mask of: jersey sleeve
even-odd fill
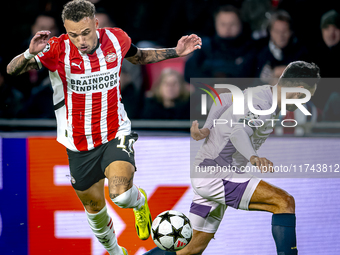
[[[48,41],[48,43],[42,52],[38,53],[35,57],[36,60],[40,70],[43,66],[45,67],[52,72],[56,71],[57,70],[58,60],[58,56],[59,52],[58,48],[59,48],[58,38],[54,37]]]
[[[119,28],[110,28],[110,30],[117,38],[121,47],[122,55],[122,57],[123,59],[129,50],[131,46],[131,39],[126,32]]]
[[[236,124],[235,122],[230,135],[230,139],[236,149],[249,161],[252,155],[258,156],[254,148],[250,138],[256,130],[258,128],[262,125],[269,116],[267,115],[258,115],[254,114],[246,107],[246,114],[242,116],[242,115],[238,116]],[[258,105],[253,108],[260,110],[261,106]]]
[[[249,135],[249,133],[247,133],[247,129],[239,128],[241,127],[237,126],[233,130],[230,136],[230,139],[235,148],[248,160],[250,160],[251,156],[256,155],[254,156],[258,156],[251,142]]]
[[[245,107],[245,115],[238,115],[236,119],[237,123],[234,123],[230,137],[231,141],[235,147],[243,156],[249,160],[253,155],[258,156],[254,148],[250,139],[254,132],[266,122],[266,120],[272,117],[269,115],[258,115],[251,112],[248,107]],[[268,109],[269,105],[267,105],[265,101],[261,100],[254,100],[253,107],[258,110]]]

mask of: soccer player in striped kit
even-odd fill
[[[67,3],[64,7],[62,17],[67,34],[49,39],[50,31],[40,31],[32,38],[29,48],[23,53],[14,58],[7,66],[7,72],[12,75],[18,75],[33,69],[45,67],[49,70],[50,77],[53,89],[53,99],[57,123],[57,140],[67,148],[70,168],[72,185],[84,206],[90,227],[98,239],[110,254],[127,254],[126,248],[118,246],[113,226],[112,220],[107,212],[104,194],[104,178],[108,178],[110,197],[115,204],[123,208],[134,208],[137,233],[140,239],[145,240],[150,236],[151,217],[145,192],[132,183],[135,170],[133,143],[138,139],[137,134],[131,132],[131,124],[121,102],[120,83],[121,66],[124,58],[134,64],[144,64],[153,63],[171,58],[182,57],[201,47],[201,40],[197,35],[183,36],[175,48],[159,49],[140,49],[133,45],[129,36],[119,28],[98,28],[98,21],[95,16],[95,8],[93,4],[84,0],[75,0]]]

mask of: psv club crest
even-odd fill
[[[117,55],[114,53],[108,53],[105,57],[106,62],[110,62],[109,63],[113,62],[117,59]]]

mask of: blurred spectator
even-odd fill
[[[98,19],[99,26],[100,28],[109,27],[114,27],[116,26],[114,22],[112,20],[107,12],[102,8],[98,8],[96,11],[95,17]]]
[[[183,76],[179,73],[171,69],[164,69],[161,74],[158,80],[153,87],[153,93],[152,97],[145,99],[144,106],[140,119],[189,119],[190,117],[189,94]]]
[[[141,67],[140,65],[134,65],[125,59],[123,60],[120,83],[121,82],[120,86],[122,98],[121,100],[123,104],[129,118],[131,119],[138,118],[143,94],[141,90],[143,80],[142,76]],[[102,8],[98,8],[95,15],[99,22],[99,28],[108,27],[114,27],[115,23],[112,20],[107,12]]]
[[[320,23],[321,16],[326,12],[332,9],[336,9],[339,13],[340,10],[338,2],[339,1],[329,0],[277,0],[278,2],[278,9],[284,10],[288,12],[292,18],[294,22],[294,32],[297,37],[302,44],[306,46],[308,50],[312,53],[312,51],[319,43],[319,38],[321,41],[321,33],[319,33]]]
[[[57,36],[59,36],[59,31],[56,20],[53,14],[49,12],[45,12],[40,14],[36,17],[36,18],[32,26],[31,27],[31,35],[24,42],[22,46],[23,50],[26,50],[29,46],[30,42],[33,37],[38,31],[47,30],[51,32],[50,37]]]
[[[220,7],[214,16],[215,22],[216,35],[213,37],[202,37],[202,50],[195,51],[191,58],[188,59],[185,68],[185,78],[187,82],[191,78],[198,77],[254,77],[255,73],[255,65],[256,51],[250,35],[246,30],[241,20],[239,10],[232,6],[229,5]]]
[[[331,10],[322,16],[321,20],[321,24],[322,34],[323,40],[328,48],[331,48],[335,46],[339,43],[340,39],[340,31],[339,27],[340,19],[339,15],[335,10]]]
[[[53,91],[51,83],[49,77],[46,77],[40,84],[32,89],[31,94],[29,99],[26,103],[19,115],[20,118],[55,118],[54,108],[53,101]]]
[[[259,53],[257,59],[257,64],[258,72],[257,76],[260,77],[261,81],[265,83],[269,83],[275,76],[275,68],[281,66],[285,66],[294,61],[301,60],[308,60],[306,48],[297,42],[297,38],[293,34],[292,27],[292,23],[290,15],[286,11],[280,10],[272,14],[269,21],[268,28],[270,36],[269,42]]]
[[[52,37],[55,36],[59,36],[59,30],[56,23],[55,17],[51,14],[46,12],[47,13],[43,13],[38,16],[37,17],[34,24],[32,25],[31,30],[32,38],[38,31],[47,30],[51,32],[50,36]]]
[[[316,57],[316,63],[320,66],[321,72],[322,77],[339,77],[339,71],[340,65],[339,61],[340,51],[340,16],[336,11],[332,10],[323,15],[321,19],[321,29],[323,42],[315,53]]]
[[[202,37],[205,36],[212,36],[215,34],[214,27],[213,14],[216,9],[220,6],[222,2],[225,4],[230,3],[235,1],[227,0],[222,1],[218,0],[185,0],[187,1],[179,0],[173,0],[168,2],[169,6],[165,15],[167,21],[164,25],[164,29],[160,35],[160,40],[159,44],[166,46],[172,47],[176,44],[178,39],[184,35],[193,33],[197,34]]]
[[[340,77],[339,73],[340,67],[339,59],[340,55],[340,16],[335,10],[331,10],[323,15],[321,19],[320,25],[321,29],[323,42],[317,48],[314,53],[315,57],[316,64],[320,67],[321,77]]]
[[[313,51],[314,60],[320,68],[320,74],[322,78],[331,78],[340,77],[340,61],[339,63],[340,55],[340,15],[334,10],[332,10],[327,12],[322,16],[320,24],[322,35],[323,42]],[[320,88],[313,99],[317,107],[323,109],[328,99],[332,92],[340,92],[340,88],[339,81],[335,81],[334,79],[322,79],[319,86]]]
[[[252,35],[253,39],[258,40],[262,38],[267,37],[267,24],[268,18],[267,20],[267,15],[270,15],[270,10],[271,12],[273,8],[271,0],[245,0],[242,5],[241,10],[242,17],[243,21],[249,24],[252,31]]]
[[[144,1],[137,0],[121,1],[100,1],[102,2],[107,2],[107,6],[106,11],[111,14],[115,21],[116,25],[124,30],[132,39],[135,44],[142,40],[152,41],[159,45],[159,40],[162,39],[162,35],[166,34],[167,32],[164,28],[167,23],[170,22],[167,18],[167,13],[170,3],[160,4],[160,2],[154,0]]]
[[[43,67],[42,69],[38,70],[33,69],[28,72],[16,77],[15,81],[14,86],[23,93],[25,100],[29,100],[31,93],[32,87],[39,86],[44,79],[49,76],[47,69]],[[59,30],[56,21],[54,17],[51,13],[46,12],[37,16],[34,23],[31,27],[31,33],[30,37],[25,40],[22,46],[22,52],[24,52],[29,46],[31,40],[35,34],[39,31],[43,30],[47,30],[51,31],[51,37],[55,36],[59,36]]]
[[[123,62],[120,81],[121,83],[120,88],[122,97],[121,101],[123,104],[129,118],[132,119],[138,118],[140,114],[141,105],[143,101],[143,92],[141,87],[143,79],[142,78],[141,69],[139,65],[133,65],[128,61],[124,59]]]
[[[5,71],[4,67],[0,58],[0,118],[16,118],[19,112],[23,105],[22,106],[23,101],[23,97],[22,93],[17,90],[5,82],[5,76],[4,78]]]
[[[333,92],[326,103],[323,113],[323,121],[340,121],[340,93],[338,92]]]

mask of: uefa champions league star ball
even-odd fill
[[[151,229],[151,235],[153,240],[158,247],[163,250],[170,251],[177,251],[183,249],[190,241],[192,237],[192,228],[189,220],[183,213],[172,210],[168,210],[170,211],[165,211],[159,214],[153,221]]]

